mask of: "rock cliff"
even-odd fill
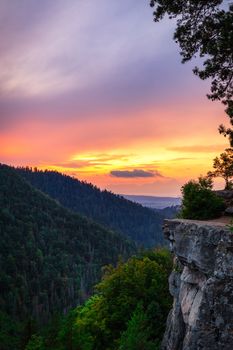
[[[173,307],[168,317],[166,330],[162,345],[162,350],[205,350],[209,349],[214,350],[233,350],[233,234],[228,227],[221,223],[196,221],[176,219],[174,220],[165,220],[164,231],[165,237],[169,240],[171,250],[174,254],[174,269],[169,279],[170,292],[174,298]]]

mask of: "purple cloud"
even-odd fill
[[[21,122],[25,115],[34,115],[35,109],[42,120],[48,118],[56,120],[72,118],[81,119],[94,114],[96,118],[110,110],[118,111],[117,118],[127,112],[128,108],[132,109],[152,103],[158,105],[177,98],[177,79],[184,85],[188,84],[189,88],[182,91],[190,91],[190,81],[192,74],[189,67],[180,65],[177,49],[172,40],[172,24],[169,20],[155,26],[149,3],[137,2],[133,0],[121,0],[112,3],[101,0],[93,12],[93,1],[78,2],[74,0],[67,2],[60,0],[44,0],[42,4],[35,0],[10,1],[4,0],[0,4],[1,19],[3,23],[3,39],[0,44],[0,107],[1,113],[0,120],[1,128],[10,128]],[[170,45],[163,44],[170,39]],[[196,83],[193,77],[192,85]],[[182,102],[185,97],[182,92]]]
[[[135,169],[133,170],[119,170],[111,171],[110,174],[115,177],[124,178],[139,178],[156,177],[162,177],[162,175],[157,171],[147,171],[140,169]]]

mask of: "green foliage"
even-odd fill
[[[202,220],[214,218],[220,216],[224,208],[224,204],[222,199],[218,197],[215,193],[211,191],[210,186],[212,185],[208,181],[203,178],[199,178],[199,181],[192,180],[185,184],[182,188],[182,193],[183,197],[182,200],[182,204],[181,217],[185,219],[193,219]]]
[[[180,0],[151,0],[151,6],[156,6],[154,17],[155,21],[159,21],[167,14],[172,18],[178,18],[177,25],[174,35],[174,39],[178,42],[181,48],[181,54],[184,62],[188,61],[198,53],[201,57],[207,57],[203,64],[203,70],[195,69],[195,73],[202,79],[213,78],[210,99],[222,99],[231,100],[233,95],[232,76],[232,64],[233,54],[232,50],[233,34],[233,8],[232,4],[225,4],[225,9],[219,7],[224,0],[213,0],[209,1],[197,0],[184,1]]]
[[[1,350],[9,350],[9,349],[13,350],[17,350],[21,347],[20,346],[21,328],[19,323],[12,320],[7,314],[0,311],[0,346]]]
[[[18,168],[16,171],[34,186],[62,204],[65,207],[73,211],[81,214],[133,240],[138,244],[148,247],[153,247],[164,244],[162,230],[163,216],[159,213],[132,202],[118,195],[116,195],[106,190],[102,191],[95,186],[68,176],[52,171],[34,171],[30,168]]]
[[[148,253],[147,256],[130,258],[127,263],[120,262],[116,268],[111,265],[105,268],[105,274],[101,281],[96,287],[98,293],[88,300],[84,305],[73,310],[66,319],[61,328],[58,336],[61,343],[61,349],[92,350],[144,349],[156,349],[163,335],[167,314],[171,306],[171,297],[168,290],[168,276],[172,268],[172,260],[170,254],[164,250]]]
[[[226,103],[227,107],[225,110],[226,113],[230,119],[230,123],[231,127],[230,128],[225,127],[222,123],[219,127],[219,133],[224,135],[224,137],[228,137],[228,138],[230,142],[230,146],[233,147],[233,128],[232,130],[233,122],[233,101],[229,99]]]
[[[46,323],[45,327],[41,327],[40,332],[44,339],[45,348],[47,349],[56,350],[60,350],[60,343],[57,336],[60,328],[61,328],[62,323],[64,320],[64,315],[60,313],[55,313],[51,318],[47,324]]]
[[[127,329],[122,334],[119,343],[119,350],[156,350],[160,346],[156,346],[155,342],[149,341],[150,333],[147,327],[147,323],[148,323],[146,315],[141,304],[139,304],[135,310],[132,316],[127,325]]]
[[[45,350],[44,341],[42,337],[37,335],[33,335],[27,345],[25,349],[26,350]]]
[[[132,342],[133,335],[139,328],[145,349],[156,349],[164,330],[166,318],[171,302],[167,281],[172,265],[171,258],[168,252],[164,250],[145,252],[138,257],[133,257],[124,265],[123,260],[135,252],[135,246],[121,236],[77,214],[72,213],[47,196],[32,187],[11,167],[0,165],[0,285],[1,289],[0,308],[0,343],[3,350],[116,350],[121,346],[134,346]],[[97,293],[84,304],[71,311],[64,317],[58,316],[84,301],[91,294],[93,285],[101,277],[101,267],[107,264],[117,262],[120,254],[122,258],[115,269],[111,264],[103,270],[104,276],[96,288]],[[141,309],[143,314],[139,315]]]
[[[208,176],[200,176],[198,179],[199,184],[201,188],[208,189],[212,189],[213,187],[213,182],[212,177]]]
[[[213,164],[214,171],[208,173],[209,178],[216,177],[220,177],[224,178],[225,182],[225,190],[227,190],[232,189],[233,185],[232,181],[229,180],[233,177],[233,148],[229,148],[225,150],[225,152],[220,154],[220,156],[215,158]]]
[[[193,72],[202,79],[211,79],[211,93],[207,96],[213,100],[221,100],[227,106],[226,112],[230,119],[231,125],[233,125],[233,103],[232,99],[233,95],[233,68],[232,64],[233,60],[233,52],[232,48],[233,38],[233,5],[230,1],[216,0],[207,1],[199,0],[191,0],[187,1],[179,0],[151,0],[151,7],[155,6],[154,18],[156,22],[160,20],[167,14],[171,18],[177,18],[177,26],[175,30],[174,37],[175,41],[179,43],[181,49],[182,63],[186,62],[190,60],[198,54],[200,57],[205,58],[201,69],[196,67]],[[233,129],[226,129],[222,124],[218,130],[229,138],[232,146],[233,144]]]
[[[121,236],[77,214],[72,213],[39,191],[33,188],[11,168],[7,166],[0,165],[0,284],[1,293],[0,304],[0,309],[4,315],[9,315],[11,319],[20,322],[22,326],[21,336],[22,344],[26,344],[32,335],[38,331],[32,319],[39,325],[46,324],[57,311],[61,313],[79,304],[89,296],[95,283],[100,279],[102,266],[111,263],[117,263],[119,255],[127,259],[135,250],[134,245],[127,241]],[[11,321],[0,317],[0,322],[5,324],[1,336],[7,345],[8,334],[12,333],[12,345],[17,334],[11,331]],[[4,350],[14,348],[6,345]]]
[[[69,312],[68,316],[64,319],[60,329],[58,333],[58,342],[62,349],[70,350],[74,348],[76,349],[95,350],[94,345],[94,335],[99,333],[99,328],[100,322],[98,314],[98,308],[100,297],[99,295],[94,295],[86,301],[84,305],[77,308]]]

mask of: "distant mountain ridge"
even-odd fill
[[[177,197],[162,197],[156,196],[136,195],[123,195],[125,194],[121,195],[127,199],[140,204],[143,206],[154,209],[163,209],[168,207],[177,206],[181,204],[181,198]]]
[[[106,190],[102,191],[95,186],[60,173],[53,171],[42,171],[38,170],[34,171],[30,168],[17,168],[17,172],[38,189],[47,194],[65,207],[75,212],[77,212],[115,231],[120,233],[133,240],[138,244],[148,247],[152,247],[165,244],[162,232],[162,225],[164,216],[159,213],[128,200],[122,196],[116,195]]]

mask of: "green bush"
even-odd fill
[[[224,204],[223,200],[216,195],[211,189],[212,184],[207,181],[203,178],[199,178],[199,180],[197,181],[192,180],[185,184],[182,188],[182,193],[183,197],[182,202],[181,217],[185,219],[196,219],[202,220],[215,218],[221,216],[222,212],[224,209]]]

